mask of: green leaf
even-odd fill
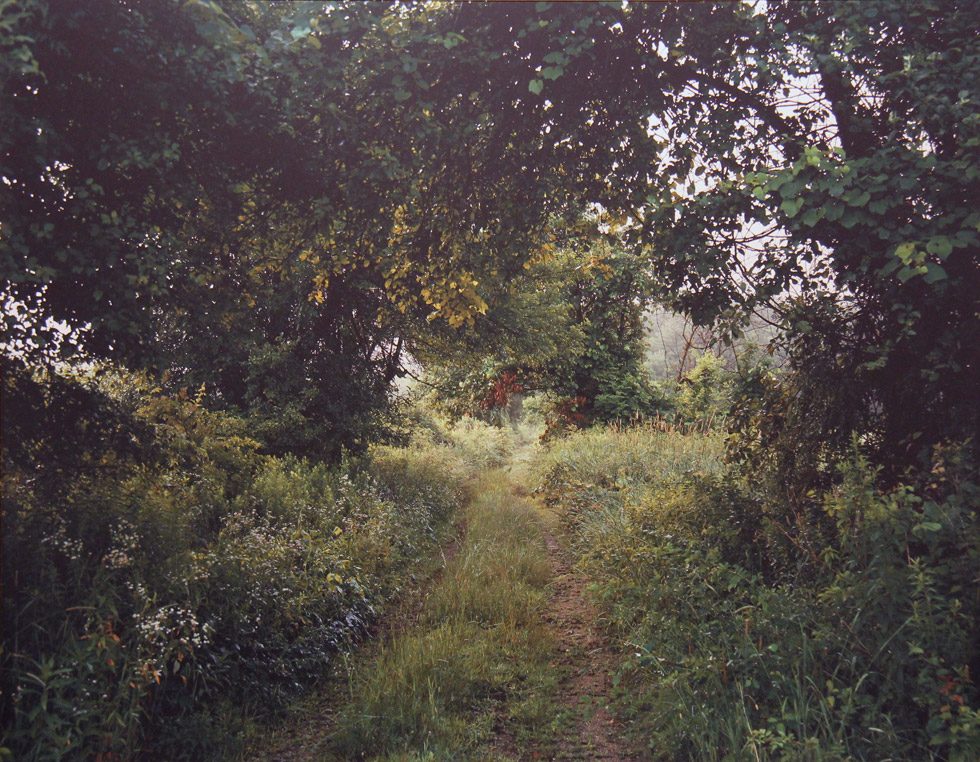
[[[816,225],[825,215],[825,209],[821,207],[817,207],[819,208],[809,209],[800,220],[807,226],[812,227]]]
[[[975,232],[967,230],[959,230],[955,236],[955,245],[959,247],[964,247],[977,245],[980,241],[980,239]]]
[[[928,261],[925,265],[927,272],[924,277],[924,281],[929,284],[931,284],[949,278],[944,268],[937,264]]]
[[[927,270],[924,266],[916,267],[905,266],[898,272],[897,276],[900,281],[904,283],[917,276],[925,274]]]
[[[784,185],[793,179],[792,175],[785,173],[781,173],[773,176],[769,180],[767,185],[770,190],[780,189]],[[795,191],[791,193],[780,193],[784,197],[795,194]]]
[[[564,73],[564,69],[560,66],[556,66],[552,67],[545,67],[541,72],[542,79],[554,80],[560,77]]]
[[[784,175],[781,181],[773,180],[771,185],[779,187],[780,196],[785,199],[796,198],[803,187],[804,183],[800,178],[793,179],[787,182]]]
[[[944,260],[949,256],[952,251],[953,247],[952,243],[947,236],[937,236],[931,238],[927,243],[926,250],[931,254]]]
[[[895,251],[895,256],[904,263],[907,264],[911,261],[914,255],[916,246],[916,242],[904,242],[897,247]]]
[[[879,269],[879,273],[884,276],[888,276],[897,270],[903,264],[898,258],[893,258],[885,265]]]
[[[783,201],[779,208],[790,218],[794,218],[799,212],[803,204],[803,200],[798,198],[791,198]]]
[[[544,84],[542,80],[538,79],[532,79],[528,85],[528,89],[531,93],[538,94],[542,92]]]

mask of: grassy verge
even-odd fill
[[[432,588],[415,625],[396,633],[353,672],[348,703],[339,711],[329,750],[338,758],[437,759],[502,758],[547,740],[541,729],[548,726],[558,674],[550,665],[554,645],[541,617],[550,571],[537,520],[530,504],[511,495],[499,473],[485,477],[474,489],[475,498],[465,511],[466,534],[461,548]]]
[[[593,591],[618,639],[630,644],[620,672],[619,710],[653,759],[756,760],[971,760],[980,758],[980,716],[975,685],[977,598],[962,582],[976,577],[980,552],[975,476],[958,470],[955,450],[934,466],[932,483],[900,485],[884,491],[875,483],[875,472],[859,457],[841,466],[840,484],[813,498],[828,530],[814,561],[798,547],[799,568],[786,563],[779,501],[754,479],[723,464],[719,438],[637,428],[632,430],[596,429],[557,442],[538,461],[540,486],[570,531],[581,568],[594,580]]]

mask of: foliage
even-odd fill
[[[562,396],[583,399],[578,408],[592,420],[609,422],[651,415],[663,408],[642,367],[642,313],[648,299],[649,287],[642,260],[631,253],[602,241],[590,242],[586,238],[585,242],[569,242],[565,245],[575,253],[573,261],[580,262],[564,286],[565,299],[571,312],[573,324],[580,327],[585,336],[584,351],[574,361],[566,374],[552,377],[550,390]]]
[[[757,487],[715,464],[710,475],[681,469],[701,435],[668,435],[640,429],[583,433],[553,445],[540,465],[545,495],[570,518],[584,567],[594,575],[600,600],[636,655],[627,659],[621,678],[623,708],[658,758],[972,759],[980,746],[977,687],[972,677],[978,657],[974,637],[980,613],[970,586],[980,568],[980,526],[977,511],[978,475],[960,447],[936,451],[933,470],[921,480],[884,490],[876,485],[877,471],[858,453],[845,464],[841,485],[823,493],[821,503],[834,532],[805,576],[787,575],[766,536],[779,530],[762,513]],[[659,451],[660,463],[637,467],[637,443]]]
[[[976,217],[969,205],[977,180],[976,9],[962,2],[770,3],[761,14],[750,4],[520,4],[506,7],[366,4],[158,3],[132,11],[108,0],[73,7],[35,0],[4,10],[2,174],[6,188],[1,245],[5,290],[32,307],[26,314],[92,324],[91,351],[161,366],[210,384],[221,403],[255,410],[276,453],[324,440],[360,443],[407,346],[435,324],[438,331],[480,324],[527,265],[564,247],[591,262],[568,294],[586,341],[581,361],[559,380],[606,420],[650,403],[629,359],[632,306],[654,278],[664,299],[701,322],[730,321],[766,305],[778,316],[801,386],[826,401],[816,437],[845,443],[854,429],[868,434],[895,476],[949,434],[961,439],[976,431]],[[595,249],[579,223],[596,214],[616,250]],[[357,370],[352,389],[333,382],[335,369]],[[283,369],[299,359],[307,371],[283,378]],[[221,359],[209,350],[216,339],[232,350]],[[93,45],[109,29],[113,45]],[[330,431],[316,430],[325,411]]]
[[[833,532],[832,523],[821,505],[820,495],[840,482],[839,466],[852,455],[852,438],[842,436],[848,417],[860,404],[861,389],[857,387],[835,387],[826,392],[822,384],[835,384],[838,380],[822,375],[778,372],[766,363],[746,362],[733,380],[732,404],[727,416],[728,434],[726,445],[732,466],[757,487],[762,511],[779,529],[766,538],[775,557],[775,546],[781,545],[784,566],[797,568],[812,565]],[[866,446],[879,443],[877,438],[864,434],[860,437]]]
[[[956,586],[976,578],[980,214],[975,210],[980,152],[980,6],[959,0],[726,3],[265,3],[252,0],[0,1],[0,299],[3,305],[4,631],[5,727],[18,754],[180,753],[176,740],[220,738],[233,702],[278,702],[366,622],[448,511],[458,464],[497,465],[513,450],[509,436],[468,421],[451,431],[430,425],[430,448],[378,452],[373,465],[344,457],[396,436],[391,384],[418,359],[453,418],[476,413],[493,420],[520,389],[553,401],[550,431],[644,417],[646,429],[591,431],[553,449],[543,462],[552,499],[569,504],[619,621],[673,650],[636,666],[661,678],[651,695],[659,713],[679,698],[696,719],[687,729],[668,716],[657,737],[683,757],[703,743],[719,754],[869,756],[874,745],[893,756],[970,757],[975,750],[975,656],[976,602]],[[642,314],[652,297],[733,339],[753,316],[776,324],[784,373],[756,364],[726,378],[705,358],[676,394],[679,429],[704,429],[725,416],[731,466],[719,463],[720,436],[686,437],[657,419],[672,404],[642,371]],[[651,601],[672,617],[632,618]]]
[[[584,289],[618,296],[636,273],[655,277],[664,298],[700,323],[731,319],[767,304],[780,319],[801,382],[829,400],[821,434],[846,440],[854,429],[874,436],[879,458],[899,471],[949,434],[961,439],[976,430],[976,216],[969,204],[977,181],[976,8],[962,2],[768,3],[763,14],[750,4],[517,4],[506,7],[340,3],[163,2],[133,10],[107,0],[76,6],[35,0],[3,9],[3,179],[2,270],[6,289],[47,316],[92,326],[92,351],[218,377],[199,378],[230,399],[254,371],[248,357],[288,354],[302,335],[327,356],[356,357],[390,382],[406,339],[423,336],[425,326],[475,327],[527,264],[563,245],[588,246],[576,226],[588,210],[602,209],[604,231],[622,250],[593,269]],[[601,335],[574,385],[591,402],[614,349],[599,346],[619,333],[593,319]],[[260,340],[241,342],[253,304],[281,315]],[[213,330],[234,325],[236,351],[227,362],[209,356]],[[296,406],[296,384],[328,400],[337,390],[319,373],[285,385]],[[293,308],[306,298],[311,318],[287,321],[275,295],[283,284]],[[852,387],[856,400],[833,394]]]
[[[298,458],[259,455],[256,442],[241,435],[244,422],[206,409],[188,395],[167,397],[130,374],[107,370],[93,378],[39,377],[9,363],[4,376],[5,400],[31,399],[35,416],[4,416],[4,651],[4,744],[19,758],[68,758],[145,753],[174,758],[201,758],[234,743],[244,715],[273,712],[331,664],[336,652],[349,648],[398,589],[401,577],[430,549],[459,497],[458,483],[465,468],[449,448],[376,449],[368,461],[329,466]],[[67,423],[53,436],[60,415]],[[40,454],[42,471],[32,466]]]
[[[725,378],[722,361],[713,354],[705,353],[700,356],[694,366],[683,378],[677,397],[678,412],[687,422],[703,422],[709,425],[715,419],[724,415],[729,407],[726,387],[730,385],[729,379]]]
[[[668,49],[679,39],[674,67],[703,84],[719,106],[706,111],[693,99],[674,111],[670,130],[695,140],[671,143],[666,150],[685,171],[699,175],[703,190],[673,198],[669,187],[660,192],[644,231],[654,229],[656,245],[673,256],[652,259],[674,302],[703,321],[732,308],[770,303],[782,292],[801,294],[791,308],[779,307],[800,390],[793,405],[819,400],[816,410],[773,410],[771,415],[813,419],[814,434],[804,446],[818,448],[829,437],[845,445],[853,429],[869,433],[881,462],[909,464],[946,436],[966,437],[976,429],[976,367],[967,348],[976,342],[975,295],[977,231],[970,206],[961,204],[976,183],[977,150],[975,92],[959,85],[980,60],[970,39],[977,9],[958,3],[769,3],[765,14],[754,14],[745,7],[705,6],[701,35],[691,27],[697,15],[664,8],[660,37]]]
[[[585,350],[583,326],[576,322],[567,300],[566,287],[579,260],[560,251],[537,256],[527,268],[510,278],[505,290],[495,294],[485,320],[464,336],[446,335],[437,332],[413,343],[412,351],[425,367],[424,381],[432,388],[433,403],[451,417],[474,416],[496,423],[510,422],[509,409],[515,394],[526,394],[554,387],[555,379],[567,377]]]
[[[475,414],[494,421],[507,411],[515,393],[534,392],[553,398],[551,432],[603,421],[629,420],[656,414],[666,408],[666,402],[650,382],[642,365],[642,315],[649,288],[641,259],[606,240],[600,230],[608,223],[594,214],[562,234],[555,251],[530,263],[524,275],[512,279],[509,291],[488,312],[489,325],[475,334],[462,349],[457,342],[437,350],[431,346],[421,354],[439,403],[451,413]],[[509,327],[518,339],[497,332],[501,325]]]
[[[538,478],[546,492],[562,493],[569,488],[574,493],[576,485],[606,492],[654,482],[662,478],[680,479],[692,472],[719,474],[722,469],[721,458],[724,452],[723,441],[719,435],[689,436],[672,426],[650,423],[633,427],[599,427],[578,433],[543,450],[537,458]]]
[[[513,440],[506,430],[486,424],[474,418],[464,418],[452,426],[447,436],[464,462],[475,471],[499,467],[505,464],[513,448]]]

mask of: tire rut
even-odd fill
[[[560,648],[560,663],[568,670],[568,676],[561,685],[558,698],[577,720],[572,732],[559,740],[556,758],[562,760],[596,760],[613,762],[641,759],[623,742],[623,727],[612,713],[609,706],[612,687],[611,674],[617,665],[617,657],[598,625],[598,612],[586,596],[587,578],[575,571],[564,549],[552,533],[543,525],[542,530],[554,576],[553,591],[546,618]]]

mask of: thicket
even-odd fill
[[[3,746],[17,759],[130,758],[138,752],[170,759],[198,759],[232,751],[248,717],[270,716],[330,667],[337,652],[351,648],[437,540],[449,514],[457,504],[468,467],[451,443],[403,448],[375,447],[367,457],[326,464],[297,457],[262,454],[240,418],[207,410],[193,394],[166,395],[136,374],[113,370],[41,375],[9,361],[4,365],[3,592]]]
[[[620,675],[621,707],[655,759],[975,759],[980,750],[980,699],[974,679],[980,660],[976,639],[980,618],[977,584],[980,559],[980,477],[961,447],[937,448],[931,469],[884,488],[856,441],[849,457],[839,462],[836,484],[809,495],[820,509],[803,520],[764,478],[727,462],[721,434],[687,434],[664,427],[589,430],[554,443],[537,461],[543,495],[567,517],[583,565],[596,580],[595,591],[631,652]]]

